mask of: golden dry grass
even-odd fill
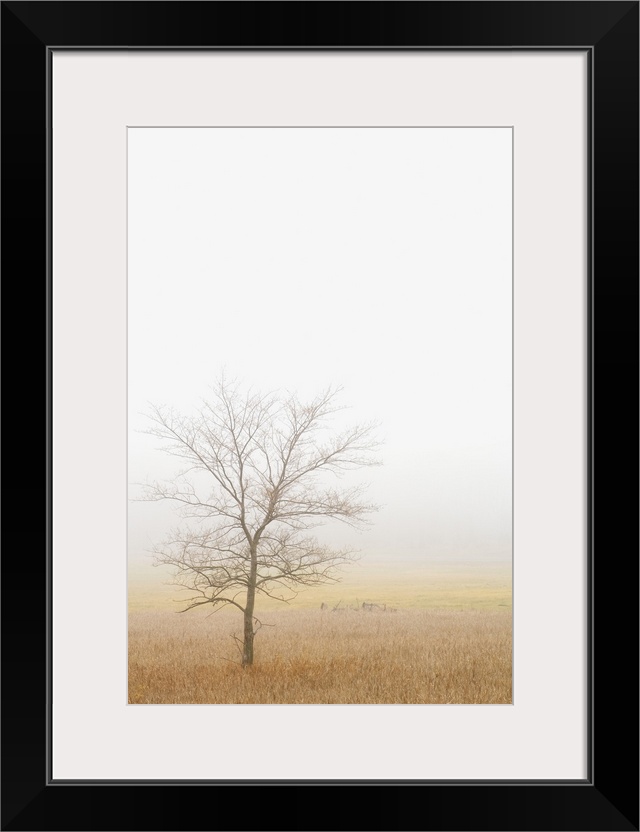
[[[241,616],[229,610],[207,617],[196,612],[183,614],[160,611],[131,611],[129,618],[129,702],[133,704],[183,703],[294,704],[448,704],[510,703],[512,699],[512,618],[510,610],[467,610],[401,609],[396,612],[330,611],[296,609],[261,613],[264,626],[255,638],[255,666],[242,671],[231,633],[241,633]]]

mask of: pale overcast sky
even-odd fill
[[[222,371],[260,389],[287,388],[310,398],[331,383],[343,385],[348,420],[379,420],[384,441],[382,467],[359,472],[357,480],[370,483],[368,497],[383,506],[368,532],[357,534],[333,524],[318,532],[329,541],[354,544],[371,558],[506,559],[511,557],[512,243],[512,137],[510,128],[153,128],[128,129],[129,481],[161,478],[171,471],[170,461],[141,430],[148,401],[191,411]],[[178,520],[171,506],[132,502],[129,511],[129,556],[132,564]]]

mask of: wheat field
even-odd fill
[[[503,704],[512,702],[512,618],[510,610],[451,610],[415,609],[372,612],[347,608],[339,611],[298,609],[266,612],[260,616],[263,624],[255,639],[255,666],[242,670],[232,634],[241,635],[241,615],[224,610],[211,616],[160,611],[131,611],[129,618],[129,704],[233,704],[477,704],[482,703]]]

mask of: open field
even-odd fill
[[[146,565],[129,570],[129,702],[134,703],[439,703],[507,703],[511,701],[511,564],[507,562],[396,561],[351,565],[339,583],[303,591],[288,605],[261,597],[256,613],[264,625],[255,638],[255,665],[243,672],[232,634],[241,635],[242,622],[239,612],[229,609],[211,615],[208,607],[181,614],[180,592],[164,583],[170,576]],[[362,602],[384,605],[397,611],[363,611]]]
[[[137,704],[177,703],[360,704],[432,704],[511,703],[512,645],[510,610],[468,610],[400,609],[396,612],[352,610],[341,612],[295,609],[260,613],[263,626],[256,637],[254,666],[242,671],[232,634],[241,635],[241,615],[225,610],[208,617],[196,611],[182,615],[160,611],[131,611],[129,619],[129,702]]]
[[[368,560],[348,565],[343,571],[339,582],[312,588],[306,588],[285,607],[282,603],[265,597],[259,597],[259,611],[270,610],[319,609],[323,602],[333,606],[339,602],[345,605],[355,606],[364,601],[388,605],[403,609],[506,610],[511,608],[512,599],[511,578],[511,563],[507,561],[458,562],[454,561],[423,561],[395,558],[384,562]],[[129,611],[158,610],[176,611],[181,609],[180,600],[190,593],[169,586],[170,572],[143,563],[129,566]]]

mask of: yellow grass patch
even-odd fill
[[[259,610],[303,609],[318,609],[323,602],[332,607],[340,602],[344,606],[355,606],[365,602],[383,604],[403,609],[493,609],[503,611],[511,607],[511,563],[502,561],[468,562],[398,560],[379,562],[366,559],[344,568],[339,583],[304,589],[286,606],[281,602],[258,596]],[[170,586],[171,573],[162,568],[155,568],[145,562],[129,569],[129,607],[130,611],[177,610],[182,609],[180,599],[188,598],[189,593]]]

